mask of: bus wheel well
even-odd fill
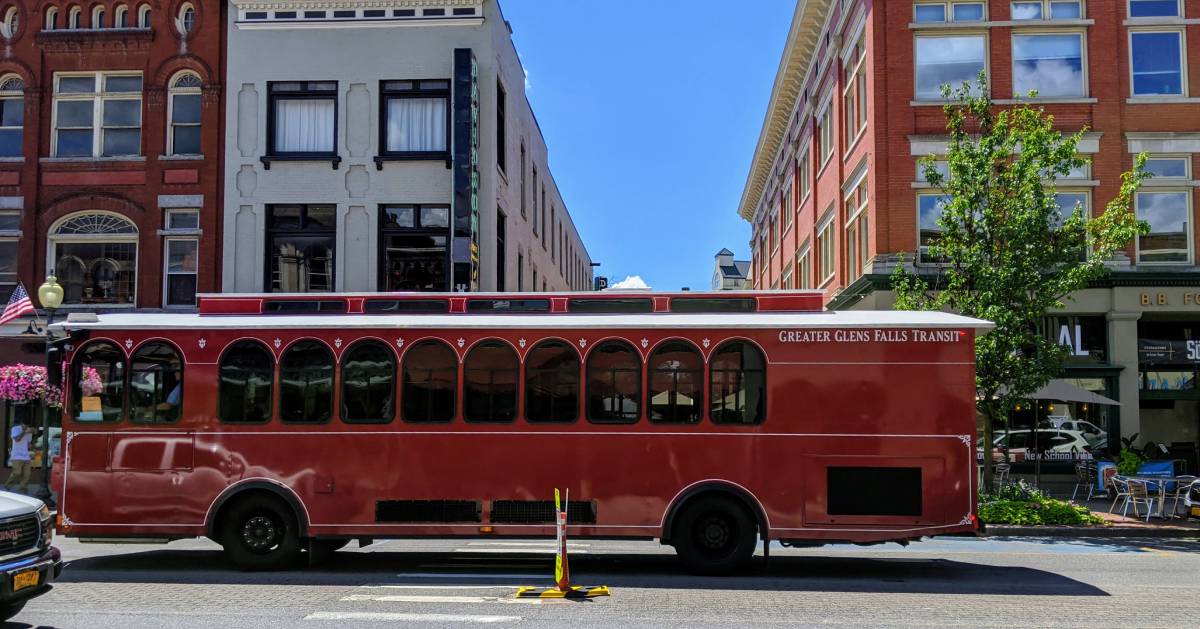
[[[764,540],[768,538],[768,529],[766,517],[758,500],[743,488],[725,483],[714,482],[698,485],[689,489],[677,498],[669,508],[663,523],[661,542],[669,545],[677,516],[691,504],[706,497],[714,496],[731,497],[744,507],[757,526],[760,538]]]
[[[221,542],[218,538],[222,521],[229,511],[230,507],[242,501],[259,496],[269,496],[283,501],[289,508],[298,526],[299,533],[301,538],[308,537],[308,523],[305,517],[305,511],[294,493],[272,483],[263,483],[251,482],[229,490],[218,498],[210,512],[209,520],[206,524],[206,536],[214,541]]]

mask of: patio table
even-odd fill
[[[1164,514],[1165,503],[1168,484],[1174,483],[1189,482],[1194,479],[1190,477],[1160,476],[1144,475],[1134,475],[1127,478],[1148,484],[1152,483],[1157,487],[1158,501],[1155,517],[1162,519],[1169,517]]]

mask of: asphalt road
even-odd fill
[[[1200,541],[1112,539],[978,539],[948,538],[908,546],[834,546],[812,549],[772,549],[769,564],[759,558],[749,574],[727,578],[699,578],[682,573],[670,549],[653,542],[580,541],[572,544],[571,566],[577,584],[611,586],[612,596],[583,602],[517,600],[512,596],[519,585],[550,585],[551,543],[533,540],[402,540],[343,550],[322,566],[288,572],[248,574],[227,568],[217,547],[205,541],[179,541],[166,546],[94,545],[58,539],[68,564],[55,590],[31,603],[8,627],[163,629],[188,627],[311,628],[483,625],[545,627],[711,626],[758,625],[872,627],[1158,627],[1174,629],[1200,625]]]

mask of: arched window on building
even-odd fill
[[[3,36],[8,40],[13,40],[16,36],[18,32],[20,23],[20,12],[16,5],[8,8],[4,15],[3,30]]]
[[[59,19],[60,13],[58,7],[50,7],[46,9],[45,18],[44,30],[57,30],[60,28]]]
[[[183,397],[183,363],[175,347],[165,342],[151,342],[139,348],[133,355],[130,362],[130,418],[132,422],[147,423],[171,423],[180,420]]]
[[[441,341],[423,341],[414,345],[405,352],[403,363],[403,380],[401,400],[402,418],[407,422],[450,422],[454,419],[457,390],[457,359],[453,350]]]
[[[188,35],[194,27],[196,16],[196,11],[193,5],[189,1],[180,6],[176,19],[176,27],[180,34],[184,36]]]
[[[78,6],[75,6],[70,9],[68,23],[68,29],[80,29],[82,26],[82,8]]]
[[[703,405],[703,360],[698,349],[686,341],[670,341],[656,349],[649,359],[647,400],[649,421],[663,423],[695,424],[701,420]]]
[[[151,27],[151,7],[147,4],[142,4],[138,10],[138,27],[140,28],[147,29]]]
[[[168,155],[201,155],[201,81],[198,75],[189,71],[178,73],[173,79],[168,87],[169,97],[168,119],[169,126]]]
[[[766,396],[766,362],[760,350],[751,343],[743,341],[732,341],[721,346],[714,353],[710,363],[711,419],[716,424],[760,424],[765,418]]]
[[[222,422],[239,423],[264,423],[270,420],[272,413],[272,391],[274,379],[274,357],[266,347],[256,341],[238,341],[225,350],[219,361],[218,415]]]
[[[122,5],[118,5],[114,12],[114,19],[113,24],[114,28],[130,28],[129,17],[129,8],[123,4]]]
[[[49,267],[55,270],[64,291],[64,304],[74,305],[89,304],[131,305],[135,304],[136,268],[139,230],[131,221],[119,215],[96,212],[84,212],[61,219],[49,232]]]
[[[395,415],[395,394],[396,360],[390,348],[381,342],[368,340],[357,343],[350,347],[343,356],[341,366],[341,418],[348,423],[390,423]]]
[[[323,343],[313,340],[302,340],[287,349],[280,360],[280,402],[280,419],[286,423],[325,423],[332,417],[333,397],[334,361],[332,353]]]
[[[118,346],[108,341],[96,341],[86,345],[76,353],[71,371],[72,409],[74,417],[81,422],[115,422],[121,419],[124,409],[125,396],[126,355]]]
[[[14,75],[0,77],[0,157],[19,157],[23,155],[24,97],[25,84],[22,79]]]
[[[578,419],[580,387],[580,360],[578,354],[569,344],[559,341],[548,341],[539,344],[529,351],[525,361],[525,419],[532,423],[573,422]]]
[[[607,341],[593,349],[587,358],[587,416],[589,421],[595,423],[636,423],[641,415],[641,358],[632,346],[622,341]]]
[[[93,8],[91,16],[90,28],[95,29],[103,29],[105,26],[105,19],[106,15],[105,8],[99,5]]]
[[[464,362],[464,420],[470,422],[513,422],[516,417],[520,366],[517,354],[511,347],[500,341],[486,341],[471,349]]]

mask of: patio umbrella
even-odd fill
[[[1049,381],[1045,386],[1025,397],[1032,400],[1049,400],[1065,402],[1076,402],[1114,406],[1120,406],[1120,402],[1081,388],[1065,380],[1057,379]],[[1000,395],[1004,393],[1005,389],[1001,387]]]

